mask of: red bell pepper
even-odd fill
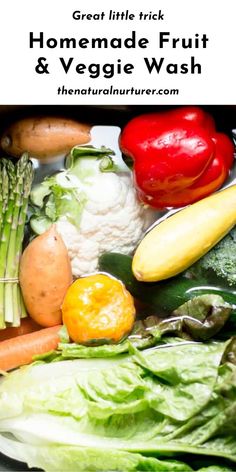
[[[155,208],[160,209],[168,207],[181,207],[203,198],[219,189],[228,176],[233,163],[234,149],[233,143],[227,135],[216,131],[214,120],[209,114],[197,107],[182,107],[176,109],[159,113],[153,113],[139,116],[133,119],[125,126],[120,138],[120,145],[122,152],[133,160],[134,178],[140,200]]]

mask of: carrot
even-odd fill
[[[36,332],[26,334],[0,342],[0,370],[7,371],[32,362],[33,356],[48,352],[57,348],[59,340],[59,331],[62,325],[58,325],[53,327],[42,329]]]
[[[28,317],[21,320],[21,323],[19,327],[9,327],[0,331],[0,342],[14,337],[26,334],[42,329],[43,328],[30,318]]]

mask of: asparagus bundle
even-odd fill
[[[21,318],[26,316],[25,308],[18,281],[19,269],[19,263],[22,250],[22,246],[24,235],[24,228],[27,214],[28,200],[31,188],[33,177],[33,170],[31,161],[29,161],[28,154],[25,152],[15,165],[9,159],[1,158],[0,161],[0,329],[6,328],[6,325],[19,326]]]

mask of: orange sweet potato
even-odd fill
[[[72,281],[72,272],[67,250],[62,239],[56,230],[54,224],[48,231],[37,237],[26,247],[21,258],[19,280],[26,308],[32,319],[42,326],[48,327],[60,324],[62,319],[61,306],[67,290]]]
[[[19,157],[26,150],[31,156],[46,162],[51,160],[56,157],[66,155],[73,146],[89,143],[90,139],[90,126],[68,118],[55,117],[51,116],[45,117],[30,117],[21,119],[13,123],[6,129],[1,137],[1,146],[4,151],[15,157]]]

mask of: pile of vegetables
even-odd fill
[[[55,117],[22,119],[10,125],[1,138],[2,148],[20,160],[0,158],[0,329],[0,370],[3,375],[0,381],[0,453],[46,471],[157,471],[216,472],[231,471],[236,459],[235,421],[236,391],[236,184],[217,192],[228,176],[233,163],[234,144],[227,135],[217,132],[213,117],[196,107],[183,107],[175,110],[136,117],[126,125],[120,136],[120,146],[127,158],[125,164],[110,148],[92,146],[89,125]],[[31,188],[33,177],[32,164],[25,150],[43,162],[65,158],[62,168],[44,178]],[[157,216],[154,210],[189,205],[177,212],[169,211],[152,225]],[[131,157],[133,169],[126,166]],[[25,248],[21,255],[24,236]]]

